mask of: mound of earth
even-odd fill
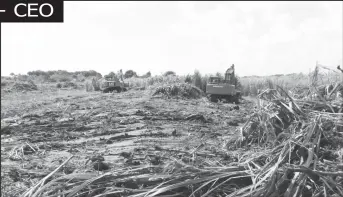
[[[180,84],[166,85],[165,85],[157,87],[153,94],[153,96],[158,95],[163,95],[169,97],[167,98],[175,97],[179,97],[191,99],[195,99],[200,98],[203,96],[204,96],[204,92],[200,89],[192,85],[185,83],[178,83]]]

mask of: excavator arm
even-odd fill
[[[231,84],[234,84],[235,82],[234,77],[235,79],[234,64],[232,64],[232,66],[226,70],[225,75],[225,81]]]

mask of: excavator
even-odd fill
[[[105,81],[102,84],[102,92],[107,93],[116,91],[117,92],[127,91],[128,86],[129,88],[129,83],[124,82],[122,71],[123,70],[120,70],[117,75],[118,75],[118,77],[114,75],[114,76],[105,77]]]
[[[241,93],[237,88],[237,81],[235,75],[235,71],[234,64],[232,64],[232,66],[226,70],[224,80],[219,77],[209,77],[206,87],[206,93],[209,98],[210,98],[211,102],[216,102],[224,100],[231,103],[239,103],[239,99],[241,98]]]

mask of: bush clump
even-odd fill
[[[106,80],[102,79],[104,78],[97,80],[94,78],[90,81],[86,81],[85,85],[86,87],[86,91],[89,92],[96,91],[100,91],[104,81]]]
[[[13,90],[22,91],[29,91],[38,90],[38,88],[36,84],[34,84],[34,82],[30,80],[26,81],[19,81],[15,82],[11,89]]]
[[[165,72],[163,76],[170,76],[168,75],[176,76],[176,73],[173,71],[169,71]]]
[[[31,80],[27,78],[22,78],[16,77],[18,78],[3,78],[2,76],[1,88],[9,92],[14,92],[31,91],[38,90],[38,88],[36,84]]]
[[[61,83],[57,83],[56,87],[59,88],[68,88],[77,89],[78,87],[78,85],[76,83],[72,82],[65,82]]]
[[[200,89],[192,85],[184,83],[177,83],[179,84],[165,85],[164,85],[157,87],[153,94],[153,96],[161,94],[168,97],[168,98],[177,97],[185,98],[190,99],[197,99],[202,97],[203,95],[204,97],[204,92]]]
[[[138,76],[136,72],[132,70],[129,70],[125,72],[124,77],[124,78],[128,79],[127,78],[137,77]]]

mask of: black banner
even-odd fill
[[[21,0],[0,0],[0,23],[7,22],[63,22],[64,17],[63,12],[63,0],[25,0],[27,1]]]

